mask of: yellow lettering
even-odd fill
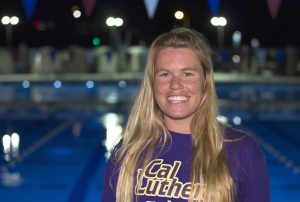
[[[172,181],[168,190],[167,195],[175,198],[179,198],[179,197],[183,184],[182,182],[178,181],[178,178],[174,178],[173,180],[172,178]]]
[[[160,181],[151,179],[148,179],[146,189],[145,191],[146,195],[155,196],[156,194],[156,190],[157,192]]]
[[[142,170],[140,169],[139,168],[137,172],[137,176],[136,183],[137,181],[135,188],[135,194],[139,195],[143,195],[145,192],[145,188],[142,187],[143,179],[141,176]]]
[[[190,182],[185,184],[184,185],[182,189],[181,194],[182,198],[187,199],[188,199],[191,193],[192,188],[192,184]]]
[[[146,166],[145,171],[145,177],[151,178],[155,178],[156,174],[156,172],[152,172],[153,167],[156,165],[158,165],[162,163],[164,161],[161,159],[157,159],[152,161]]]
[[[170,171],[172,171],[172,166],[167,164],[163,164],[160,168],[157,173],[157,178],[164,179],[168,179],[168,175],[170,174]]]
[[[196,193],[195,198],[200,199],[204,199],[205,193],[206,185],[202,183],[197,183],[193,184],[189,182],[183,184],[178,178],[177,175],[181,166],[181,161],[174,161],[174,165],[167,164],[163,164],[163,159],[155,159],[148,163],[144,171],[142,169],[138,169],[136,178],[135,195],[157,196],[169,198],[176,198],[189,199],[189,198],[193,189]]]
[[[168,195],[166,193],[169,185],[169,181],[168,180],[164,180],[163,182],[162,180],[158,188],[158,196],[162,196],[163,197]]]
[[[181,167],[181,162],[180,161],[176,161],[175,160],[174,165],[172,168],[171,175],[170,174],[169,178],[172,179],[176,177],[180,167]]]

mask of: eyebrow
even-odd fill
[[[190,67],[186,67],[186,68],[181,69],[181,71],[197,71],[198,69]],[[157,67],[159,68],[155,68],[155,72],[164,71],[171,71],[163,67]]]

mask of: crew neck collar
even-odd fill
[[[191,134],[187,133],[181,133],[173,131],[170,131],[169,129],[170,134],[173,135],[178,135],[187,136],[191,136]]]

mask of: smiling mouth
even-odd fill
[[[170,102],[175,104],[184,102],[188,100],[188,97],[184,96],[171,96],[167,97],[167,100],[170,101]]]

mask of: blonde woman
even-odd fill
[[[193,30],[185,28],[177,28],[159,36],[152,44],[150,48],[144,79],[128,120],[123,139],[114,150],[107,164],[104,180],[102,198],[102,202],[177,202],[187,201],[230,202],[234,201],[261,202],[269,202],[269,189],[267,169],[263,154],[256,143],[247,135],[217,121],[217,107],[212,62],[210,56],[211,52],[206,42],[201,34]]]

